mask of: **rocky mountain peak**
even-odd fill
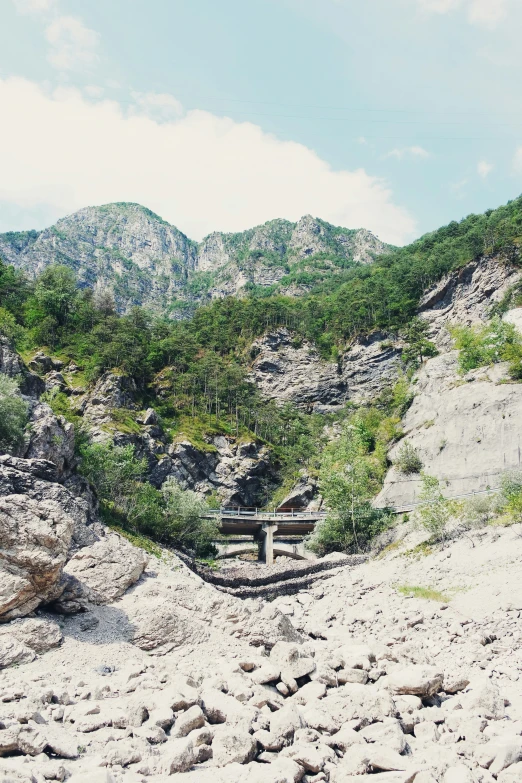
[[[176,304],[235,294],[248,284],[264,287],[277,284],[295,263],[326,253],[338,258],[366,263],[389,248],[368,231],[339,228],[306,214],[296,224],[280,218],[239,233],[212,232],[198,244],[147,208],[135,203],[122,202],[83,208],[40,232],[11,232],[0,236],[0,258],[35,276],[51,263],[65,263],[76,271],[81,284],[112,289],[120,311],[137,304],[164,309]]]

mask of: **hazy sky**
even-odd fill
[[[521,65],[522,0],[0,0],[0,231],[43,227],[83,206],[118,201],[140,201],[196,240],[213,230],[240,230],[279,216],[294,220],[306,212],[349,227],[368,227],[383,239],[400,244],[453,219],[503,203],[522,191],[522,140]]]

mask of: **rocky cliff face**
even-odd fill
[[[454,497],[464,494],[498,487],[501,474],[507,470],[520,470],[522,449],[520,426],[522,411],[522,385],[508,380],[505,365],[499,364],[492,367],[474,370],[461,377],[457,371],[455,350],[429,360],[419,372],[415,386],[415,398],[403,421],[405,440],[416,448],[427,473],[435,476],[443,482],[445,496]],[[419,475],[402,475],[393,467],[388,474],[382,491],[375,502],[379,505],[403,506],[416,502],[422,485]],[[402,445],[402,440],[390,453],[390,460],[395,460]]]
[[[430,323],[430,336],[442,350],[448,350],[451,346],[451,338],[447,328],[456,325],[471,325],[485,322],[493,305],[499,302],[510,287],[520,280],[521,273],[519,269],[508,264],[496,257],[482,257],[447,276],[423,296],[419,308],[419,314]]]
[[[295,263],[321,254],[368,264],[375,255],[389,248],[365,229],[353,230],[337,228],[321,220],[306,215],[297,224],[280,219],[237,234],[213,233],[197,244],[149,210],[136,204],[119,203],[86,208],[58,221],[56,225],[39,232],[11,233],[0,235],[0,258],[34,275],[51,263],[65,263],[74,269],[83,285],[113,291],[119,308],[123,310],[134,304],[144,304],[157,309],[167,307],[176,301],[185,302],[238,293],[249,283],[266,287],[278,283]]]
[[[521,469],[520,425],[522,418],[522,386],[508,378],[506,364],[500,364],[474,370],[464,375],[458,372],[456,351],[452,350],[452,342],[448,327],[455,325],[477,325],[487,321],[493,305],[499,302],[511,286],[520,280],[521,271],[495,258],[488,257],[477,260],[449,276],[423,297],[419,314],[430,323],[432,339],[436,342],[442,354],[424,363],[414,380],[414,400],[403,421],[405,438],[418,452],[427,473],[436,477],[443,483],[445,496],[450,497],[497,487],[502,473],[509,469]],[[402,475],[393,466],[387,475],[383,489],[376,500],[376,505],[410,506],[418,500],[421,484],[420,475]],[[511,310],[504,317],[518,328],[522,323],[519,310]],[[402,446],[403,440],[390,451],[390,459],[395,461]]]
[[[284,327],[264,335],[253,343],[252,350],[255,358],[252,364],[251,377],[266,398],[275,400],[279,404],[291,403],[309,412],[335,412],[349,400],[358,403],[371,400],[394,381],[400,371],[400,343],[393,343],[381,332],[358,340],[335,362],[325,360],[311,343],[296,337]]]

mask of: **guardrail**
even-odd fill
[[[306,519],[312,517],[321,518],[327,515],[327,511],[314,511],[292,508],[284,511],[272,510],[267,510],[259,508],[249,507],[224,507],[217,509],[209,509],[207,514],[218,516],[266,517],[275,518],[285,518]]]

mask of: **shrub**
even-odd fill
[[[459,517],[462,526],[466,529],[472,529],[486,526],[496,515],[498,511],[499,501],[498,497],[491,495],[476,495],[462,503],[461,510]]]
[[[100,500],[101,510],[106,522],[112,526],[120,526],[134,534],[144,534],[159,542],[188,549],[200,556],[215,554],[215,548],[212,542],[219,535],[215,521],[202,518],[208,507],[195,493],[183,490],[173,479],[168,479],[160,491],[145,480],[147,466],[145,460],[140,460],[135,457],[133,446],[115,446],[110,442],[102,444],[84,444],[79,448],[82,458],[81,471],[94,488]]]
[[[455,345],[459,352],[459,370],[464,373],[476,368],[503,361],[510,362],[509,370],[510,376],[514,379],[520,379],[522,375],[522,338],[513,325],[502,320],[496,315],[487,326],[481,328],[473,327],[456,327],[450,330],[451,334],[455,341]]]
[[[28,408],[27,403],[20,397],[17,381],[0,372],[0,451],[3,452],[17,451],[23,442],[24,430],[28,420]]]
[[[434,343],[426,338],[430,328],[429,323],[425,320],[419,317],[413,317],[407,326],[402,330],[401,335],[405,343],[405,346],[402,352],[402,361],[407,366],[418,367],[427,358],[433,357],[437,355],[438,351]]]
[[[405,475],[411,475],[420,473],[423,467],[423,463],[416,448],[412,446],[409,442],[405,442],[399,451],[397,459],[394,464],[394,465],[399,472]]]
[[[318,555],[323,556],[333,551],[350,552],[367,550],[369,544],[374,537],[385,530],[393,524],[393,516],[385,509],[375,509],[368,502],[354,507],[353,511],[348,507],[329,513],[327,517],[319,522],[307,543],[307,548]]]
[[[522,471],[515,470],[506,472],[501,478],[500,508],[509,514],[514,520],[519,521],[522,517]]]
[[[453,501],[447,499],[443,496],[438,479],[425,473],[421,474],[423,485],[421,496],[422,503],[418,508],[416,514],[417,521],[424,529],[428,531],[434,541],[442,541],[446,538],[447,532],[447,527],[451,517],[455,515],[457,511],[457,504]]]
[[[207,504],[194,492],[182,489],[175,479],[171,477],[163,485],[161,491],[164,503],[165,527],[165,532],[168,539],[177,545],[187,547],[195,552],[197,556],[204,557],[217,552],[212,544],[212,540],[219,537],[216,521],[202,517],[208,509]]]

